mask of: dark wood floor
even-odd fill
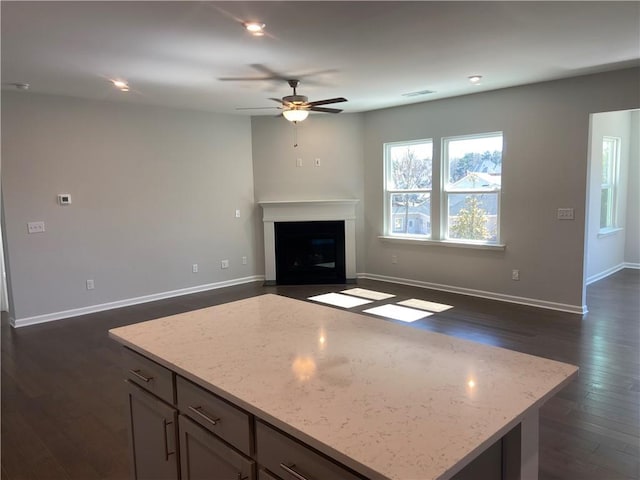
[[[640,270],[624,270],[590,286],[588,292],[589,313],[585,317],[410,287],[363,280],[358,285],[399,295],[397,299],[418,298],[454,305],[452,309],[406,326],[425,329],[579,365],[580,377],[545,405],[540,415],[540,479],[589,480],[639,479],[640,369]],[[119,346],[106,336],[110,328],[270,292],[297,298],[344,289],[344,286],[266,287],[254,284],[207,292],[13,330],[3,316],[1,328],[2,415],[1,420],[1,480],[31,479],[126,479],[129,472],[122,375],[119,368]]]

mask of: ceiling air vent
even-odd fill
[[[432,94],[436,92],[429,90],[421,90],[423,91],[419,91],[407,93],[402,94],[402,96],[409,97],[413,97],[418,96]]]

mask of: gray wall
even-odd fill
[[[630,187],[628,188],[627,195],[626,239],[625,246],[625,264],[640,268],[640,111],[636,110],[630,114],[630,130],[632,134],[630,146],[628,178]]]
[[[640,104],[638,85],[640,77],[638,68],[519,87],[366,113],[364,130],[365,160],[365,249],[368,273],[533,299],[576,307],[583,306],[583,277],[586,191],[590,113],[635,108]],[[434,157],[439,155],[440,139],[445,136],[487,132],[504,131],[502,219],[502,240],[508,247],[502,252],[395,243],[378,239],[383,230],[383,143],[421,138],[434,138]],[[557,221],[556,210],[561,207],[575,208],[575,221]],[[511,281],[511,269],[520,269],[520,281]],[[397,265],[391,262],[392,254],[397,257]]]
[[[637,228],[638,220],[629,218],[627,214],[628,196],[629,190],[637,190],[640,183],[638,177],[634,178],[629,175],[630,165],[630,145],[639,135],[631,130],[631,112],[625,111],[593,114],[591,122],[591,149],[588,212],[587,243],[587,282],[596,280],[622,267],[625,262],[626,236],[628,219],[631,220],[631,229]],[[602,169],[602,144],[604,136],[612,136],[621,138],[620,153],[617,216],[617,226],[623,229],[604,235],[600,234],[601,189]]]
[[[294,147],[296,127],[286,120],[269,117],[256,117],[252,118],[253,146],[253,161],[256,201],[275,200],[358,199],[356,229],[356,242],[357,272],[365,270],[364,250],[360,248],[364,243],[363,231],[364,205],[363,117],[359,114],[343,114],[337,115],[313,114],[297,125],[297,139],[298,147]],[[315,166],[315,158],[320,158],[320,167]],[[297,159],[302,159],[302,167],[297,166]]]
[[[15,320],[251,276],[263,272],[263,265],[256,261],[256,248],[250,119],[243,117],[41,95],[28,92],[2,93],[2,176],[6,235],[13,296],[13,315]],[[29,221],[45,221],[46,233],[26,234]],[[57,193],[70,193],[73,203],[68,206],[56,205]],[[230,269],[220,270],[221,259],[230,259]],[[87,291],[85,280],[94,279],[95,290]],[[191,273],[193,263],[199,264],[199,274]],[[242,256],[248,256],[248,265],[241,265]],[[236,207],[242,211],[239,220],[234,215]]]

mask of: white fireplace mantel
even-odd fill
[[[274,284],[276,279],[275,244],[275,234],[274,223],[279,222],[312,221],[344,221],[345,229],[345,271],[347,281],[354,281],[356,276],[355,233],[356,206],[359,201],[358,199],[333,199],[329,200],[267,201],[257,202],[263,209],[264,241],[265,255],[265,279],[267,284]]]

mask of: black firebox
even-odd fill
[[[344,221],[307,221],[303,222],[278,222],[274,223],[275,233],[276,284],[306,284],[345,283],[346,279],[345,262],[345,230]]]

